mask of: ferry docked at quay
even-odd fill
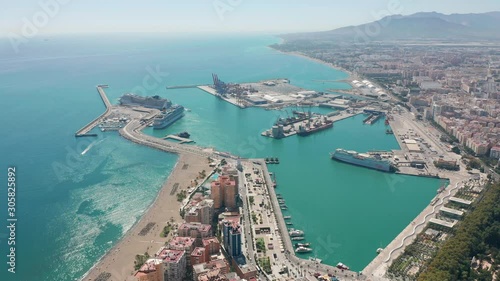
[[[339,148],[330,154],[331,158],[338,161],[350,164],[364,167],[381,171],[388,172],[394,172],[398,169],[387,159],[382,158],[380,154],[371,154],[359,153],[355,151],[350,151]]]

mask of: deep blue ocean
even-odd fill
[[[334,128],[305,138],[293,137],[282,140],[270,140],[259,135],[285,112],[237,108],[197,89],[165,90],[166,86],[211,83],[211,73],[217,73],[224,82],[247,82],[286,77],[296,86],[320,91],[331,88],[349,88],[348,84],[317,81],[347,79],[345,73],[306,59],[277,52],[266,46],[280,41],[277,37],[266,35],[209,35],[121,34],[115,35],[49,36],[32,38],[15,53],[6,40],[0,40],[0,119],[2,123],[0,146],[0,281],[78,280],[141,216],[151,203],[176,162],[177,156],[133,144],[123,139],[116,132],[100,133],[98,138],[74,138],[74,132],[103,112],[104,108],[95,88],[96,84],[109,84],[108,96],[114,104],[123,93],[133,91],[145,95],[158,94],[190,109],[186,116],[168,129],[159,131],[146,129],[146,133],[161,136],[187,130],[197,144],[235,153],[244,157],[279,157],[282,163],[271,168],[277,177],[279,193],[283,194],[296,228],[305,230],[308,241],[313,243],[314,255],[332,265],[340,261],[356,270],[362,270],[376,254],[376,249],[387,245],[430,201],[441,183],[436,180],[387,174],[335,162],[329,159],[328,153],[339,147],[363,151],[374,149],[398,149],[398,144],[392,135],[386,135],[383,121],[369,127],[362,124],[363,115],[336,123]],[[7,169],[10,165],[17,168],[16,226],[16,274],[7,273]],[[312,110],[325,113],[324,108]]]

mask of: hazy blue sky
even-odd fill
[[[158,32],[214,31],[219,32],[262,31],[278,32],[326,30],[344,26],[370,22],[388,13],[410,14],[421,11],[435,11],[445,13],[473,13],[500,10],[500,0],[494,0],[346,0],[342,1],[326,0],[179,0],[151,0],[147,1],[129,0],[24,0],[16,1],[0,0],[0,35],[11,31],[20,34],[25,26],[32,22],[40,33],[107,32],[145,31]],[[48,15],[48,22],[44,16],[48,14],[42,7],[41,3],[58,3],[57,8],[47,9],[57,11]]]

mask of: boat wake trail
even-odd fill
[[[92,142],[86,149],[81,152],[81,155],[85,155],[93,146],[97,145],[106,139],[105,137],[104,139],[97,141]]]

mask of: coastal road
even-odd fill
[[[243,203],[243,222],[244,220],[243,226],[244,236],[246,245],[247,259],[252,263],[257,263],[254,260],[255,255],[254,250],[254,244],[252,235],[251,220],[248,203],[247,192],[248,194],[247,187],[249,184],[246,180],[244,173],[248,172],[248,168],[247,163],[242,163],[244,166],[243,172],[239,172],[239,192],[241,196]]]

